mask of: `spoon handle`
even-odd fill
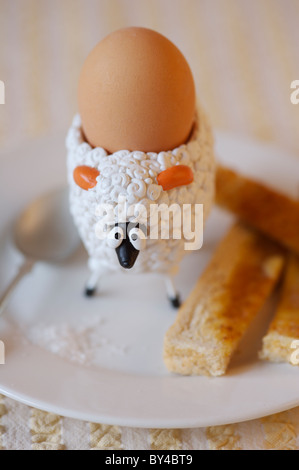
[[[0,298],[0,316],[4,311],[15,288],[25,275],[30,272],[33,267],[34,263],[35,262],[29,259],[25,259],[22,265],[20,266],[19,270],[14,278],[10,283]]]

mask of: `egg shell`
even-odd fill
[[[175,45],[162,35],[149,29],[132,27],[119,30],[109,35],[94,48],[85,61],[79,79],[78,95],[79,111],[81,116],[83,131],[87,141],[94,147],[101,147],[110,153],[125,149],[132,151],[155,152],[171,150],[186,142],[192,129],[195,115],[195,86],[191,70],[185,58]]]

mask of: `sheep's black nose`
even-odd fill
[[[120,264],[123,268],[130,269],[134,266],[136,260],[139,253],[139,251],[134,248],[130,241],[128,237],[126,237],[118,248],[116,248],[116,252]]]
[[[126,261],[122,261],[121,265],[123,265],[121,266],[127,269],[129,269],[133,266],[129,263],[131,262]]]

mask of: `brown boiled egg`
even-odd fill
[[[102,147],[110,153],[120,150],[137,150],[147,152],[157,152],[171,150],[186,142],[193,126],[195,114],[195,88],[192,73],[186,59],[173,43],[157,32],[145,28],[132,27],[116,31],[109,35],[94,48],[85,61],[80,75],[78,92],[79,108],[84,133],[87,140],[93,147]]]

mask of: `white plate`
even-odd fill
[[[0,367],[0,392],[29,405],[70,417],[97,422],[130,426],[163,428],[208,426],[252,419],[299,405],[299,370],[290,366],[264,363],[257,360],[257,352],[273,310],[269,304],[261,313],[248,332],[232,362],[227,376],[213,379],[204,377],[182,377],[169,374],[162,361],[162,347],[164,333],[174,320],[175,314],[168,305],[160,278],[154,275],[138,276],[116,276],[104,280],[101,295],[89,300],[81,295],[87,272],[85,255],[82,249],[68,264],[61,266],[38,265],[17,289],[5,317],[0,320],[0,339],[6,344],[6,364]],[[0,188],[0,285],[2,290],[15,272],[20,256],[14,252],[9,241],[10,225],[20,209],[36,195],[65,183],[65,156],[63,136],[45,138],[9,155],[0,156],[1,173]],[[294,196],[298,196],[299,160],[276,148],[223,134],[217,134],[217,153],[222,161],[283,190]],[[209,221],[202,250],[187,257],[183,263],[177,283],[182,295],[186,297],[211,255],[216,244],[232,221],[231,217],[215,209]],[[59,333],[60,356],[52,351],[57,342],[50,337],[51,332]],[[97,348],[90,348],[86,336],[99,344]],[[68,349],[64,351],[62,343],[66,334]],[[70,343],[68,336],[70,331],[77,334]]]

